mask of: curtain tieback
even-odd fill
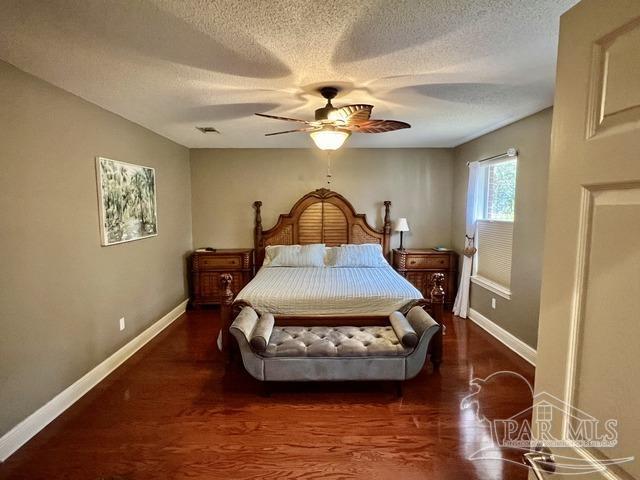
[[[474,243],[474,236],[471,236],[465,235],[466,239],[466,244],[463,253],[466,257],[472,258],[475,254],[477,252],[477,248],[475,248]]]

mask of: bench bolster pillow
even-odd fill
[[[416,332],[404,315],[397,311],[392,313],[389,318],[392,327],[396,335],[404,347],[409,348],[414,348],[418,344],[419,338]]]
[[[246,305],[240,312],[231,325],[230,329],[233,333],[234,330],[242,333],[247,343],[250,343],[251,336],[258,320],[258,315],[254,309]]]
[[[274,316],[270,313],[265,313],[259,319],[251,335],[250,344],[253,350],[260,353],[265,352],[267,348],[275,322]]]
[[[434,325],[438,325],[428,313],[421,307],[415,306],[407,313],[406,318],[417,334],[420,339],[424,332]]]

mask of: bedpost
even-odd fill
[[[231,346],[229,329],[233,320],[233,316],[232,307],[234,294],[231,286],[233,281],[233,277],[230,273],[225,273],[220,276],[221,297],[220,302],[221,306],[220,310],[221,314],[221,342],[222,352],[226,362],[229,363],[231,359]]]
[[[444,328],[443,319],[445,292],[443,285],[445,277],[443,273],[434,273],[432,276],[433,286],[430,293],[430,298],[433,316],[435,321],[440,325],[440,329],[436,333],[432,339],[430,351],[431,355],[431,361],[434,366],[434,369],[438,369],[442,361],[443,349],[443,330]]]
[[[263,231],[262,226],[261,211],[262,201],[254,201],[253,205],[255,209],[255,215],[254,238],[254,246],[256,258],[255,259],[256,264],[260,265],[261,267],[262,259],[258,257],[260,251],[262,246],[262,235]]]
[[[384,203],[385,210],[384,221],[384,227],[383,231],[384,235],[383,242],[383,251],[386,257],[391,261],[389,258],[391,249],[390,242],[391,232],[392,228],[390,216],[390,211],[391,201],[387,200]]]

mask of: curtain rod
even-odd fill
[[[486,158],[476,161],[480,163],[487,161],[499,159],[504,158],[511,158],[517,156],[518,152],[516,148],[512,147],[508,148],[506,152]],[[473,162],[467,162],[467,166],[468,166]]]

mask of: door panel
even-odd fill
[[[580,475],[557,475],[553,478],[611,478],[640,479],[640,459],[615,466],[604,467],[593,460],[638,455],[637,446],[640,442],[640,417],[636,410],[640,391],[638,342],[640,328],[640,157],[640,2],[633,0],[585,0],[562,16],[561,21],[552,139],[535,391],[537,395],[550,394],[565,404],[564,411],[551,426],[552,438],[567,439],[576,426],[575,408],[603,422],[611,417],[618,420],[618,444],[614,447],[552,449],[555,453],[581,459],[587,464],[603,468],[603,472]],[[533,427],[535,431],[539,418],[534,408]]]
[[[593,70],[591,74],[592,88],[590,110],[590,131],[588,136],[620,128],[634,128],[634,124],[640,120],[640,93],[636,87],[640,82],[640,59],[635,50],[640,42],[640,20],[634,19],[596,41],[593,50]]]
[[[624,457],[630,454],[629,446],[635,445],[640,437],[640,417],[635,409],[629,408],[629,400],[639,394],[640,378],[637,365],[637,356],[629,353],[637,351],[637,340],[640,336],[640,324],[637,319],[640,308],[640,249],[638,244],[640,237],[640,187],[610,185],[589,192],[588,223],[585,254],[584,304],[582,316],[579,320],[572,394],[574,406],[600,420],[615,419],[618,423],[618,444],[614,447],[591,449],[594,457],[611,459]],[[639,462],[630,462],[620,466],[634,478],[640,478]]]

